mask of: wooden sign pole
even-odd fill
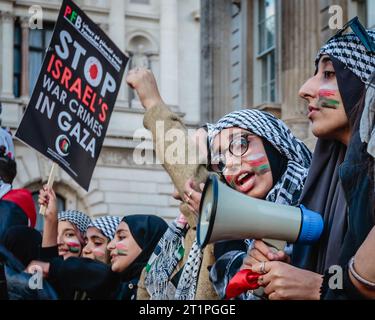
[[[51,169],[48,180],[47,185],[47,187],[52,187],[54,182],[55,176],[57,171],[58,165],[54,162],[51,168]],[[40,208],[39,212],[41,215],[45,215],[46,209],[47,209],[46,206],[42,205]]]

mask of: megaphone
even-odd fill
[[[266,239],[281,240],[293,243],[312,244],[319,240],[323,230],[323,220],[321,215],[302,206],[295,207],[277,204],[271,202],[253,198],[239,192],[231,188],[224,183],[220,182],[217,176],[213,174],[208,177],[203,191],[200,206],[200,215],[197,227],[197,241],[200,247],[204,248],[207,244],[225,240],[256,239]]]

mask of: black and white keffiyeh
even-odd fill
[[[80,232],[84,234],[87,230],[88,227],[91,222],[91,219],[85,214],[79,211],[75,210],[65,210],[67,211],[62,211],[58,213],[58,220],[61,221],[68,221],[75,225],[78,229]]]
[[[122,218],[117,216],[105,215],[107,216],[100,217],[93,220],[88,226],[88,228],[91,227],[95,227],[101,231],[109,240],[113,239],[117,228],[120,223]]]
[[[333,38],[325,45],[320,49],[315,62],[317,66],[320,59],[324,54],[334,57],[344,64],[349,69],[363,82],[367,84],[371,75],[375,70],[375,55],[368,52],[357,36],[353,33],[348,33]],[[375,42],[375,31],[371,30],[366,30],[371,39]]]
[[[266,196],[266,200],[277,203],[287,205],[297,205],[303,189],[304,184],[311,162],[311,153],[302,141],[296,138],[281,120],[268,113],[257,110],[247,110],[233,112],[220,119],[212,132],[210,139],[210,144],[212,144],[214,139],[222,130],[230,128],[239,128],[247,130],[268,141],[282,155],[286,157],[287,161],[287,167],[285,172]],[[238,271],[238,259],[242,260],[242,258],[245,252],[239,251],[231,251],[219,258],[210,271],[210,277],[215,289],[220,297],[224,297],[227,285],[232,276]],[[241,295],[238,299],[245,300],[259,300],[250,291]],[[253,241],[244,240],[250,250]],[[221,270],[225,265],[225,271]],[[289,249],[287,245],[286,249]]]
[[[288,127],[280,120],[268,113],[257,110],[246,109],[230,113],[218,121],[211,133],[210,140],[211,145],[213,140],[222,130],[235,127],[250,131],[256,135],[265,139],[282,155],[286,157],[288,161],[286,172],[282,175],[281,179],[277,182],[267,195],[266,200],[280,204],[293,205],[298,203],[311,162],[311,153],[304,143],[294,136]]]
[[[171,277],[176,268],[177,265],[184,256],[185,251],[184,244],[184,238],[188,230],[188,226],[183,223],[179,223],[179,219],[177,217],[169,226],[166,232],[160,240],[146,266],[145,286],[150,296],[151,300],[174,300],[175,298],[176,288],[170,283]]]

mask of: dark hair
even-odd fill
[[[0,156],[0,178],[6,183],[7,183],[11,184],[13,181],[17,173],[17,168],[16,161],[6,156]]]

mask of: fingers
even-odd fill
[[[244,259],[243,258],[243,263],[241,267],[241,270],[246,269],[252,269],[252,265],[256,264],[257,263],[259,262],[257,261],[253,258],[247,255],[246,255]]]
[[[184,192],[185,194],[185,200],[187,203],[189,199],[193,200],[195,202],[199,203],[201,199],[201,193],[194,190],[195,185],[194,181],[191,177],[185,184]]]
[[[172,194],[172,197],[177,200],[182,201],[183,201],[177,189],[176,188]]]
[[[130,70],[129,71],[126,77],[126,81],[129,86],[133,88],[131,89],[135,89],[136,85],[149,73],[151,74],[151,71],[145,68],[137,67]]]
[[[266,256],[262,254],[259,250],[254,248],[255,249],[249,250],[251,251],[247,254],[251,257],[257,262],[270,261]]]
[[[42,189],[39,192],[38,201],[39,205],[48,205],[49,197],[48,192],[46,190]]]
[[[275,262],[269,261],[265,262],[264,262],[253,264],[251,269],[255,272],[261,274],[265,274],[271,271],[272,267],[273,266]]]
[[[267,246],[264,242],[260,240],[256,240],[254,243],[254,248],[258,250],[265,258],[266,256],[266,260],[263,259],[262,261],[283,261],[287,260],[287,258],[288,256],[282,251],[275,252],[272,247]]]

